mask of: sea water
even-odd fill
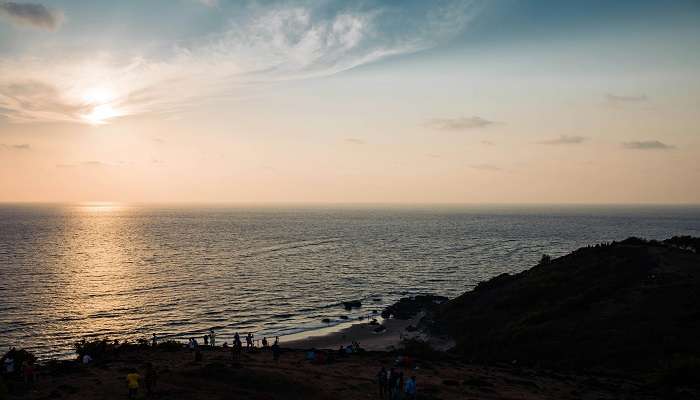
[[[700,235],[700,208],[691,206],[260,206],[148,206],[101,204],[54,205],[7,205],[0,205],[0,353],[12,346],[29,348],[42,357],[71,357],[73,343],[85,337],[121,339],[149,338],[152,333],[179,341],[189,337],[201,338],[210,328],[217,331],[217,343],[230,342],[235,331],[263,336],[289,335],[371,316],[403,296],[425,292],[453,297],[496,275],[521,271],[535,265],[544,252],[556,257],[586,245],[638,236],[658,240],[677,235]],[[342,301],[361,300],[360,309],[345,310]]]

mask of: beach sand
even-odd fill
[[[386,329],[381,332],[374,332],[379,325],[368,323],[355,323],[341,329],[327,333],[322,330],[308,333],[307,337],[290,341],[283,342],[283,345],[288,348],[299,349],[308,349],[312,348],[337,350],[341,346],[351,345],[353,341],[359,342],[362,349],[373,351],[384,351],[396,349],[404,338],[409,338],[418,335],[414,332],[409,332],[405,329],[410,326],[416,326],[422,315],[422,313],[413,318],[406,320],[391,319],[383,320],[380,325]]]

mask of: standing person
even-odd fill
[[[233,360],[238,360],[240,357],[241,347],[239,342],[234,341],[233,345],[231,348],[231,352]]]
[[[211,347],[215,347],[215,333],[213,329],[210,329],[210,330],[209,334]]]
[[[390,399],[394,399],[395,397],[396,388],[398,379],[398,375],[394,368],[391,368],[388,375],[388,395]]]
[[[380,370],[377,374],[377,379],[379,391],[379,397],[380,399],[384,399],[386,394],[387,388],[387,371],[383,365]]]
[[[253,347],[253,335],[252,333],[248,333],[248,334],[246,337],[247,348],[250,349]]]
[[[205,334],[203,337],[204,345],[204,346],[208,346],[209,344],[209,336]]]
[[[279,345],[279,336],[276,336],[275,339],[274,343],[275,345]]]
[[[139,385],[140,376],[135,369],[132,369],[130,373],[126,377],[127,384],[128,390],[128,395],[129,399],[134,399],[137,397]]]
[[[146,368],[145,379],[146,391],[146,395],[150,397],[154,392],[156,384],[157,378],[157,373],[151,362],[148,362]]]
[[[35,371],[33,363],[29,360],[25,360],[23,364],[23,370],[24,380],[25,384],[29,386],[33,386],[35,379],[36,371]]]
[[[279,361],[280,353],[280,348],[277,339],[271,347],[273,358],[274,361],[277,362]]]
[[[265,350],[268,346],[268,342],[266,337],[263,337],[262,342],[262,346]]]
[[[155,333],[153,333],[152,338],[152,347],[156,347],[157,345],[157,337]]]
[[[412,376],[406,381],[404,390],[406,398],[410,400],[415,400],[417,391],[416,384],[415,376]]]
[[[12,375],[14,372],[15,368],[15,364],[14,360],[11,356],[7,355],[4,361],[4,372],[8,375]],[[12,351],[14,348],[10,350]]]
[[[242,344],[239,333],[237,332],[235,332],[234,335],[234,347],[237,346],[242,347]]]

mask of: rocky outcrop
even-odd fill
[[[383,310],[381,314],[382,318],[410,319],[422,311],[429,311],[437,306],[446,302],[448,298],[442,296],[430,295],[415,295],[417,296],[408,297],[400,299],[399,301]]]

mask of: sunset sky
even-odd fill
[[[700,1],[660,1],[393,1],[73,0],[33,2],[0,0],[0,202],[114,201],[123,202],[540,203],[700,203]]]

